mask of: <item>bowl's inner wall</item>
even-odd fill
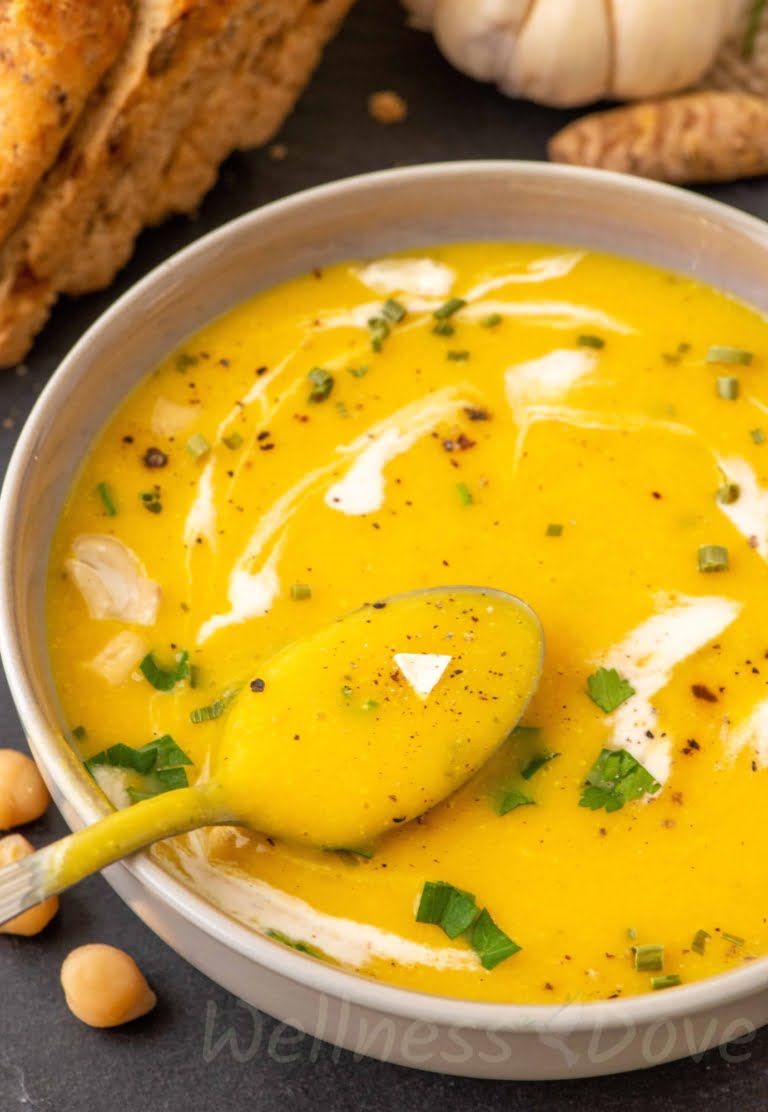
[[[59,733],[62,723],[48,662],[44,614],[45,577],[51,536],[66,494],[89,443],[125,394],[170,350],[206,322],[251,295],[297,274],[351,257],[377,256],[397,250],[459,240],[528,240],[580,245],[625,254],[686,273],[725,289],[761,309],[768,310],[767,256],[768,236],[755,221],[691,195],[617,177],[534,164],[455,164],[366,177],[301,195],[242,218],[167,262],[120,300],[77,346],[46,390],[24,434],[5,491],[5,548],[2,554],[6,604],[5,661],[27,730]],[[80,794],[97,810],[104,805],[84,774],[80,780]]]

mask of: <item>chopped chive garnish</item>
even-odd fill
[[[112,517],[116,516],[118,512],[117,505],[110,487],[106,482],[102,481],[97,485],[96,490],[101,501],[105,512],[107,516]]]
[[[668,974],[664,975],[650,977],[652,990],[661,990],[677,986],[681,984],[681,977],[677,974]]]
[[[342,418],[347,418],[350,416],[348,409],[346,405],[343,401],[336,401],[336,410]]]
[[[295,940],[286,935],[281,931],[273,929],[269,929],[264,933],[269,937],[289,947],[294,950],[312,957],[327,961],[330,960],[323,952],[310,944],[300,940]]]
[[[450,299],[434,311],[433,315],[436,320],[441,321],[447,320],[453,316],[466,305],[466,301],[461,298],[455,297]]]
[[[163,669],[158,664],[152,652],[148,653],[140,663],[140,670],[148,681],[157,691],[170,691],[179,682],[188,678],[190,669],[188,653],[184,651],[178,654],[176,666],[169,670]]]
[[[375,700],[371,699],[366,699],[362,704],[361,709],[366,712],[371,712],[377,710],[380,704]]]
[[[187,441],[186,448],[190,455],[196,460],[200,460],[209,454],[211,450],[211,446],[208,440],[201,434],[196,434]]]
[[[499,816],[503,816],[520,807],[530,805],[535,805],[535,801],[519,789],[514,787],[503,789],[496,800],[494,809]]]
[[[739,395],[739,380],[732,376],[721,376],[716,379],[716,392],[718,397],[725,400],[736,400]]]
[[[448,320],[439,320],[433,328],[433,333],[440,336],[451,336],[455,334],[455,326]]]
[[[243,443],[243,437],[239,432],[235,431],[222,437],[222,443],[229,449],[234,451],[241,447]]]
[[[662,945],[651,944],[636,946],[634,949],[634,966],[637,971],[644,972],[660,972],[663,968],[664,949]]]
[[[737,484],[730,482],[725,482],[718,490],[716,496],[718,502],[725,505],[736,503],[740,495],[740,488]]]
[[[347,700],[351,699],[353,692],[352,687],[348,685],[344,685],[341,689],[341,693],[344,699]]]
[[[641,798],[644,794],[654,794],[660,790],[661,784],[626,750],[614,750],[603,748],[599,756],[585,779],[578,805],[594,811],[602,809],[609,813],[619,810],[627,803]]]
[[[466,350],[451,350],[447,352],[447,360],[455,362],[461,362],[468,361],[470,357],[470,352]]]
[[[309,585],[301,583],[295,583],[291,585],[290,591],[290,595],[293,600],[300,601],[307,600],[312,597],[312,590]]]
[[[627,928],[627,937],[632,941],[636,940],[637,936],[637,931],[634,927]]]
[[[352,367],[348,368],[348,373],[356,378],[362,378],[368,373],[369,369],[368,365],[363,365],[358,367]]]
[[[603,338],[596,335],[585,334],[577,337],[577,344],[581,346],[588,347],[598,350],[604,348],[606,342]]]
[[[761,445],[765,442],[766,438],[764,430],[758,427],[750,430],[750,437],[755,445]]]
[[[394,323],[399,323],[405,318],[407,310],[401,303],[394,299],[390,298],[384,304],[382,308],[382,316],[388,321]]]
[[[698,929],[693,937],[691,944],[691,950],[700,955],[704,955],[706,948],[706,944],[711,936],[708,932],[702,929]]]
[[[498,313],[492,313],[485,317],[480,322],[481,326],[485,328],[491,329],[496,327],[502,323],[503,319],[502,315]]]
[[[78,725],[72,729],[71,733],[73,738],[78,741],[82,741],[86,739],[87,735],[87,732],[84,726]]]
[[[716,363],[748,366],[753,362],[753,353],[737,347],[724,345],[713,345],[708,350],[706,356],[706,362],[711,364]]]
[[[749,12],[748,18],[741,49],[742,58],[747,61],[751,60],[754,54],[757,39],[766,5],[767,0],[752,0]]]
[[[197,365],[199,361],[199,356],[182,351],[176,355],[175,359],[176,369],[184,374],[190,367]]]
[[[353,848],[345,846],[324,846],[323,849],[327,852],[331,852],[350,857],[357,858],[363,858],[367,860],[372,860],[375,855],[374,849],[369,847],[357,847]]]
[[[521,947],[495,924],[487,909],[483,909],[478,916],[471,928],[469,935],[470,944],[477,955],[483,967],[487,970],[492,970],[503,961],[520,951]]]
[[[194,724],[200,724],[209,721],[216,720],[224,714],[238,693],[238,689],[234,688],[226,691],[211,704],[198,708],[192,710],[190,714],[190,721]]]
[[[700,572],[707,573],[725,571],[729,569],[729,556],[727,548],[723,546],[710,544],[700,546],[698,550],[698,568]]]
[[[464,506],[468,506],[474,504],[474,499],[472,493],[466,483],[461,482],[456,485],[456,490],[460,501]]]
[[[628,680],[620,676],[615,668],[607,669],[602,667],[587,678],[587,692],[592,701],[606,713],[611,713],[636,693]]]
[[[744,938],[722,931],[721,934],[721,938],[725,941],[735,946],[740,946],[744,944],[745,940]]]
[[[524,780],[530,780],[540,769],[553,760],[561,755],[557,752],[550,752],[534,755],[521,770],[521,775]]]
[[[549,523],[546,528],[545,535],[551,537],[560,537],[563,532],[563,525],[559,523]]]
[[[334,385],[334,380],[332,375],[327,371],[320,367],[316,367],[309,371],[307,377],[311,385],[308,400],[313,403],[319,403],[327,399],[331,393]]]
[[[162,512],[162,503],[159,488],[155,490],[140,492],[139,497],[146,510],[154,514],[158,514]]]
[[[513,730],[510,735],[511,738],[521,739],[525,738],[536,739],[541,733],[541,727],[528,725],[518,725]]]
[[[386,319],[382,317],[373,317],[368,322],[368,326],[370,334],[372,350],[379,354],[382,350],[385,342],[388,338],[391,331],[390,326]]]

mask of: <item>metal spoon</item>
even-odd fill
[[[325,848],[358,849],[431,809],[467,782],[484,764],[519,721],[539,681],[543,658],[543,635],[538,618],[526,603],[501,591],[464,586],[428,589],[400,595],[363,607],[306,638],[289,645],[261,665],[233,705],[207,781],[141,801],[0,870],[0,924],[97,871],[164,838],[209,825],[238,824],[278,838]]]

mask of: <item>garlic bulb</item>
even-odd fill
[[[617,99],[642,99],[682,89],[698,81],[711,65],[723,41],[742,15],[749,0],[675,0],[672,6],[668,0],[404,0],[415,25],[432,30],[443,53],[457,68],[479,80],[495,82],[504,93],[562,107],[581,105],[605,97]]]

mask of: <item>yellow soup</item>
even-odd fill
[[[768,402],[765,321],[752,310],[689,279],[604,255],[529,245],[476,244],[338,266],[260,295],[202,330],[133,391],[93,445],[62,515],[51,554],[48,615],[52,665],[73,740],[102,788],[118,806],[208,777],[229,724],[231,731],[261,662],[365,603],[423,587],[473,583],[524,597],[543,620],[547,646],[542,682],[523,722],[472,782],[418,821],[400,823],[378,843],[322,850],[225,826],[158,848],[161,860],[243,921],[334,962],[400,985],[474,999],[523,1002],[603,999],[672,987],[732,968],[768,952],[763,900],[768,882],[768,839],[763,818],[768,721]],[[263,711],[264,742],[252,737],[253,757],[263,768],[259,803],[292,831],[312,826],[290,786],[311,775],[316,818],[348,807],[356,776],[325,775],[316,754],[329,699],[299,673],[294,677],[302,727],[288,750],[265,739],[277,709]],[[379,698],[343,679],[337,696],[380,721]]]

